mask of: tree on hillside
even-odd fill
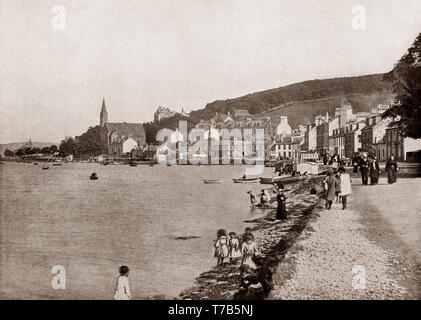
[[[396,95],[393,106],[384,113],[382,117],[390,117],[394,119],[389,126],[398,126],[400,134],[405,137],[417,138],[421,138],[421,32],[411,47],[407,51],[403,57],[397,63],[392,71],[385,75],[384,80],[393,82],[393,90]]]

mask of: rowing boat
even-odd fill
[[[233,179],[234,183],[254,183],[259,181],[259,178],[245,178],[235,179],[235,178]]]
[[[223,182],[223,180],[213,179],[209,180],[203,180],[205,184],[218,184]]]
[[[284,184],[297,182],[299,181],[308,180],[310,176],[306,175],[297,175],[295,176],[281,177],[267,178],[261,177],[260,179],[260,183],[263,184],[271,184],[280,182]]]

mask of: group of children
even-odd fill
[[[230,232],[227,237],[226,230],[222,229],[218,230],[217,234],[217,238],[214,244],[215,250],[214,255],[217,259],[217,265],[223,264],[225,259],[229,258],[231,264],[237,264],[241,258],[241,270],[255,270],[257,267],[253,260],[257,256],[259,255],[259,249],[250,228],[246,228],[244,233],[240,239],[235,232]],[[118,269],[120,275],[117,280],[114,297],[115,300],[131,300],[131,295],[128,278],[129,272],[129,268],[126,266],[122,266]]]
[[[214,255],[217,259],[217,266],[223,264],[225,259],[229,258],[231,264],[237,264],[241,257],[241,266],[246,265],[252,269],[256,269],[256,266],[253,260],[254,257],[259,255],[259,251],[258,246],[254,239],[253,235],[250,228],[246,228],[244,233],[240,239],[238,237],[235,232],[230,232],[227,237],[226,230],[222,229],[217,231],[217,238],[214,243],[215,250]]]

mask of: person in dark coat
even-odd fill
[[[286,198],[282,189],[281,188],[278,190],[277,197],[277,208],[276,219],[285,219],[287,218],[286,203]]]
[[[368,161],[366,157],[365,157],[361,159],[360,164],[360,169],[362,180],[362,184],[364,185],[368,185],[368,181],[369,171]]]
[[[370,180],[371,185],[375,185],[378,184],[379,177],[380,173],[380,170],[378,162],[376,158],[377,157],[374,157],[371,162],[370,169]]]
[[[386,163],[385,170],[388,174],[388,183],[391,184],[395,183],[397,180],[397,173],[398,165],[396,160],[395,159],[393,154],[392,154],[389,159]]]
[[[334,200],[336,195],[336,191],[339,187],[339,183],[338,181],[333,174],[329,171],[325,180],[324,179],[325,189],[325,197],[326,203],[325,205],[326,209],[330,210],[332,205],[333,200]]]

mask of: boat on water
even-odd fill
[[[307,180],[309,179],[309,176],[307,175],[296,175],[294,176],[280,177],[276,177],[270,178],[260,177],[260,183],[263,184],[270,184],[279,183],[279,182],[284,184]]]
[[[237,179],[233,178],[233,182],[236,183],[254,183],[258,182],[260,178],[241,178]]]
[[[223,182],[223,180],[215,179],[206,179],[208,180],[203,180],[205,184],[219,184]]]
[[[94,172],[93,172],[90,177],[90,180],[97,180],[98,179],[98,175]]]

